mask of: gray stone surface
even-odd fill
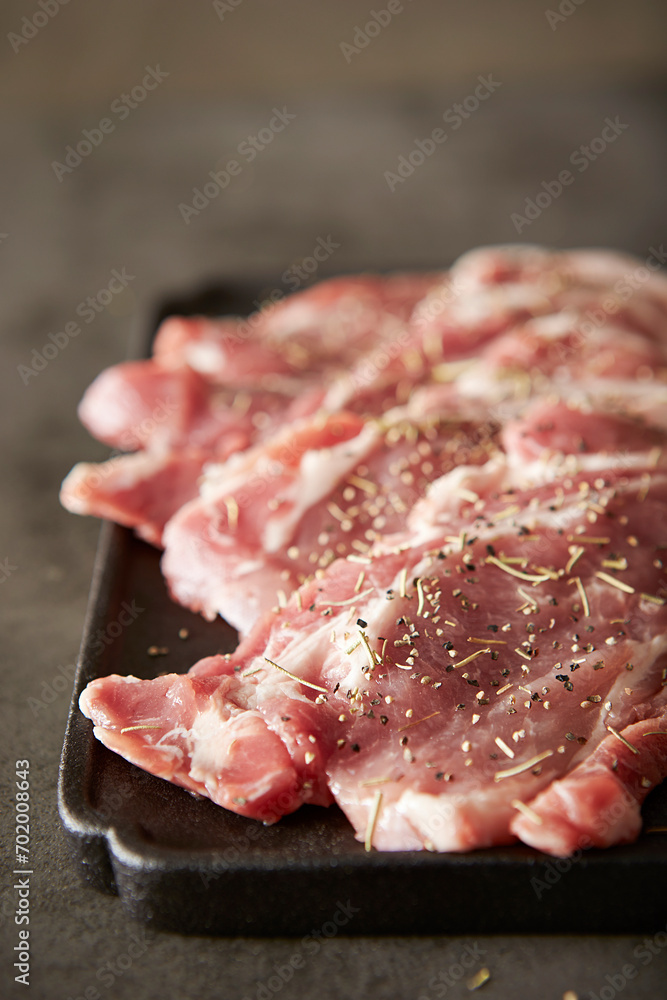
[[[106,448],[90,440],[76,420],[75,403],[99,369],[125,357],[131,332],[142,328],[155,300],[215,278],[277,276],[329,234],[340,245],[326,265],[327,273],[364,268],[444,264],[471,245],[517,239],[510,217],[566,166],[573,149],[599,135],[605,118],[618,116],[628,128],[519,238],[558,245],[612,245],[645,255],[665,238],[665,101],[659,91],[542,92],[533,94],[503,86],[392,194],[383,174],[442,122],[442,112],[471,91],[468,83],[425,96],[289,101],[296,119],[198,216],[185,225],[177,207],[234,155],[243,139],[269,122],[274,102],[142,105],[75,169],[58,181],[51,164],[107,111],[103,102],[96,115],[21,114],[6,107],[1,120],[3,201],[0,218],[2,377],[0,561],[6,560],[0,591],[3,624],[0,746],[3,838],[0,996],[24,996],[13,980],[14,917],[12,804],[14,759],[31,760],[32,799],[31,996],[35,998],[99,997],[225,997],[463,997],[469,994],[463,981],[445,987],[466,945],[477,945],[492,976],[480,995],[491,1000],[533,998],[559,1000],[567,988],[580,995],[655,1000],[667,996],[665,947],[648,961],[634,953],[644,935],[514,937],[500,925],[497,936],[480,938],[334,938],[311,956],[297,940],[220,940],[145,933],[127,919],[119,902],[81,886],[61,833],[55,799],[57,770],[70,693],[56,680],[76,657],[98,527],[58,508],[58,483],[76,460],[104,458]],[[124,291],[36,375],[22,380],[18,370],[77,314],[77,305],[107,285],[113,267],[135,276]],[[271,976],[299,951],[306,963],[283,987]],[[621,992],[617,976],[627,962],[636,965],[639,975]],[[105,965],[136,954],[125,971]]]

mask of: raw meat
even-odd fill
[[[79,511],[110,513],[165,549],[163,566],[173,597],[210,617],[220,612],[245,634],[234,654],[205,658],[183,675],[99,678],[88,685],[79,702],[101,741],[139,766],[248,817],[271,823],[303,804],[340,804],[361,840],[382,850],[465,850],[520,840],[554,855],[630,841],[638,835],[642,799],[667,775],[667,398],[667,281],[628,258],[599,251],[548,252],[531,246],[475,250],[439,276],[343,279],[322,284],[240,321],[168,320],[157,337],[154,360],[103,375],[82,410],[94,433],[116,445],[131,432],[137,453],[98,467],[77,467],[64,484],[64,503]],[[174,402],[174,410],[159,428],[146,422],[160,397]]]
[[[198,483],[209,455],[189,449],[177,453],[144,451],[116,456],[103,463],[78,463],[71,471],[62,484],[60,498],[63,505],[72,513],[96,515],[135,529],[138,535],[151,544],[162,546],[164,527],[179,509],[198,494]]]
[[[278,375],[309,379],[332,368],[341,369],[351,367],[368,351],[401,334],[415,306],[438,280],[435,275],[400,275],[384,278],[369,275],[334,279],[322,282],[306,290],[267,304],[247,319],[215,321],[197,318],[191,319],[171,318],[165,321],[157,334],[154,349],[155,358],[166,366],[180,370],[185,364],[221,385],[258,386]]]
[[[179,760],[172,779],[188,786],[191,765],[211,796],[228,801],[224,775],[217,779],[227,745],[226,727],[219,727],[219,742],[200,750],[199,731],[210,732],[197,714],[164,719],[151,691],[171,682],[194,690],[201,677],[225,678],[223,716],[235,708],[259,714],[287,749],[299,784],[290,801],[321,801],[326,784],[361,838],[384,850],[413,849],[459,850],[510,842],[517,836],[554,854],[569,853],[584,834],[595,841],[596,814],[584,808],[591,787],[611,786],[633,801],[627,822],[605,832],[610,843],[636,836],[638,804],[667,770],[659,738],[646,744],[634,779],[626,766],[624,732],[644,719],[657,729],[666,710],[667,618],[662,552],[667,545],[667,476],[646,467],[629,478],[623,467],[592,477],[584,473],[531,490],[488,497],[479,515],[471,502],[454,527],[456,533],[411,546],[409,539],[363,564],[338,559],[318,579],[305,584],[284,609],[269,613],[233,655],[200,661],[185,678],[142,682],[120,677],[95,680],[82,695],[81,708],[95,721],[100,738],[148,770],[155,753]],[[247,767],[247,786],[235,771],[234,793],[248,816],[281,811],[276,798],[269,807],[265,785],[256,792],[257,765]],[[561,816],[559,835],[539,818],[553,809],[556,795]],[[121,727],[160,725],[160,730],[133,729],[125,740]]]
[[[287,427],[281,434],[218,469],[214,467],[203,480],[201,495],[182,508],[171,520],[165,534],[162,569],[174,599],[212,619],[217,613],[245,633],[263,612],[284,601],[303,582],[338,558],[368,553],[376,539],[402,529],[406,515],[431,482],[460,465],[482,465],[496,449],[494,425],[465,423],[431,402],[431,411],[424,407],[417,421],[406,407],[390,411],[381,422],[366,422],[345,411]]]

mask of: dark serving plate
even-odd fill
[[[667,834],[650,829],[667,827],[667,786],[653,792],[644,805],[644,832],[634,845],[587,852],[562,862],[523,846],[489,849],[463,855],[420,852],[366,853],[338,808],[305,807],[270,828],[236,815],[133,766],[94,739],[91,722],[78,710],[78,697],[90,679],[112,673],[151,677],[163,672],[184,672],[201,656],[233,650],[237,635],[224,621],[209,623],[170,601],[159,567],[159,553],[133,536],[130,531],[107,523],[102,527],[60,769],[59,810],[75,859],[86,881],[100,890],[118,894],[131,915],[158,928],[185,933],[232,935],[313,935],[394,933],[623,932],[651,931],[664,926],[664,898],[667,887]],[[157,315],[244,313],[250,308],[258,290],[240,287],[230,290],[212,289],[186,301],[167,302]],[[152,645],[168,650],[157,657],[147,654]]]

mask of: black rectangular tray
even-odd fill
[[[94,739],[91,722],[78,710],[78,696],[91,679],[113,673],[150,677],[166,672],[184,672],[201,656],[233,650],[237,635],[223,620],[208,623],[170,600],[159,569],[159,553],[117,525],[103,524],[60,767],[59,810],[75,860],[88,884],[119,896],[131,915],[155,927],[182,933],[226,935],[264,935],[353,934],[560,932],[640,932],[664,928],[664,900],[667,887],[667,834],[649,832],[652,827],[667,827],[667,786],[656,788],[644,805],[645,831],[634,845],[586,852],[573,860],[559,861],[521,845],[460,854],[365,852],[339,808],[304,807],[270,828],[236,815],[133,766]],[[210,291],[188,300],[165,303],[155,321],[168,314],[247,312],[258,290],[240,288]],[[151,646],[169,650],[157,657],[147,654]]]

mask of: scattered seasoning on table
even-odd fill
[[[469,991],[471,992],[475,991],[489,981],[490,975],[489,969],[485,967],[481,969],[468,979],[466,984]]]

